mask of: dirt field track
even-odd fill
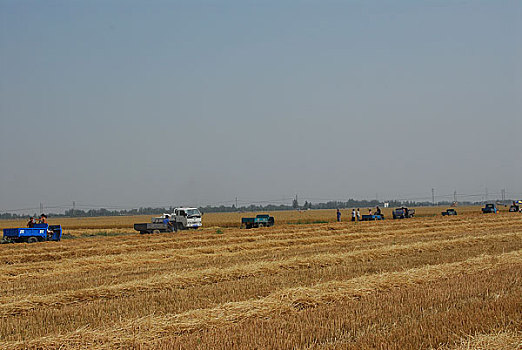
[[[351,223],[347,210],[343,210],[343,222],[335,223],[335,210],[276,213],[276,227],[245,230],[237,228],[241,214],[204,214],[204,229],[170,234],[140,235],[132,232],[132,223],[151,219],[147,217],[130,217],[49,220],[63,225],[67,239],[57,242],[0,245],[0,349],[375,349],[522,349],[522,215],[515,213],[480,215],[479,208],[460,208],[457,217],[440,217],[441,207],[416,210],[419,216],[414,219]],[[20,221],[0,221],[0,227],[14,227],[24,223]]]

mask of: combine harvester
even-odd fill
[[[3,243],[19,243],[24,242],[31,243],[47,241],[61,241],[62,231],[61,225],[36,224],[31,228],[9,228],[3,229]]]

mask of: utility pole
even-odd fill
[[[75,201],[73,201],[72,214],[72,216],[75,216]]]
[[[504,203],[505,201],[505,195],[506,191],[507,190],[503,189],[501,191],[502,202]]]
[[[455,189],[454,194],[454,201],[456,204],[457,200],[457,192]]]
[[[486,186],[485,191],[485,200],[487,203],[488,199],[488,189]]]
[[[235,197],[235,205],[236,211],[238,208],[238,199],[239,198]]]
[[[40,203],[40,214],[44,213],[43,212],[43,205],[44,204]]]
[[[435,206],[435,189],[433,188],[431,189],[432,193],[432,205]]]

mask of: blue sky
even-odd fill
[[[385,198],[431,196],[431,187],[439,194],[460,193],[498,192],[504,187],[511,193],[522,195],[520,137],[522,129],[522,3],[518,1],[132,1],[0,1],[0,209],[31,208],[42,202],[48,206],[80,203],[103,206],[200,205],[230,201],[236,197],[246,201],[281,200],[299,194],[303,199]]]

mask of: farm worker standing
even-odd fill
[[[337,221],[340,222],[341,220],[341,213],[339,209],[337,209]]]
[[[40,224],[45,224],[49,223],[47,221],[47,216],[45,214],[41,214],[39,221]]]
[[[33,228],[35,223],[35,222],[33,217],[30,217],[30,219],[27,224],[28,229],[29,228]]]
[[[173,224],[170,220],[169,216],[168,216],[163,219],[163,223],[168,227],[166,228],[170,228],[170,229],[174,228]]]
[[[356,213],[355,209],[352,209],[352,217],[351,221],[354,222],[356,221]]]

